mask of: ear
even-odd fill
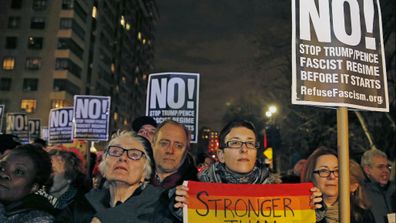
[[[36,183],[35,183],[32,188],[31,191],[33,193],[37,192],[40,188],[38,184]]]
[[[224,157],[224,150],[220,149],[218,149],[217,152],[217,156],[220,162],[223,163],[225,162]]]
[[[366,165],[366,167],[365,165],[363,169],[366,175],[369,175],[370,171],[370,169],[368,165]]]
[[[352,183],[354,184],[350,184],[350,192],[354,192],[358,189],[359,185],[358,183]]]

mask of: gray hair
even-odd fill
[[[371,149],[367,151],[366,151],[361,158],[361,165],[364,169],[365,166],[371,166],[373,164],[372,161],[373,157],[382,157],[386,159],[387,159],[387,155],[383,152],[381,150],[375,149]]]
[[[108,146],[114,145],[115,144],[122,138],[129,138],[133,140],[137,141],[143,145],[145,158],[146,161],[144,165],[144,171],[143,175],[146,181],[149,181],[151,176],[152,170],[151,163],[152,161],[150,156],[147,151],[152,151],[150,142],[143,137],[137,135],[136,132],[123,130],[123,131],[118,130],[118,131],[113,134],[111,139],[108,144],[104,153],[104,156],[102,160],[99,165],[99,170],[104,177],[106,177],[107,168],[108,168],[107,164],[106,159],[108,155]]]

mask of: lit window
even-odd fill
[[[116,112],[114,112],[113,116],[113,120],[116,121],[118,120],[118,113]]]
[[[41,66],[41,58],[39,57],[29,57],[27,58],[26,59],[26,63],[25,68],[28,70],[39,70]]]
[[[141,32],[138,32],[137,38],[139,39],[137,40],[141,40],[142,36]]]
[[[93,6],[92,13],[92,18],[96,18],[97,14],[97,10],[96,6]]]
[[[36,108],[37,101],[34,99],[22,99],[21,104],[21,109],[25,110],[28,113],[32,113]]]
[[[23,90],[26,91],[37,91],[38,87],[38,79],[36,78],[25,78],[23,81]]]
[[[128,126],[128,120],[126,119],[125,118],[123,122],[124,126]]]
[[[3,59],[2,68],[3,66],[3,70],[14,70],[15,64],[15,58],[13,57],[6,57]]]
[[[51,108],[61,108],[71,106],[73,105],[69,102],[63,99],[53,99],[55,100],[51,100]]]

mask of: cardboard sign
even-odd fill
[[[27,117],[26,113],[7,113],[7,122],[6,133],[8,134],[12,134],[17,135],[23,145],[29,143],[29,135]]]
[[[316,220],[315,211],[309,207],[310,199],[310,188],[314,187],[311,183],[293,184],[234,184],[204,183],[191,181],[187,181],[183,184],[188,185],[189,205],[183,208],[183,222],[188,223],[194,223],[198,222],[203,223],[254,223],[314,223]]]
[[[50,110],[48,126],[48,140],[50,144],[63,143],[69,143],[73,142],[72,137],[72,129],[73,111],[73,107],[65,107],[61,108],[57,108],[53,109]]]
[[[351,0],[347,1],[339,0],[292,0],[292,103],[296,104],[338,107],[340,106],[365,110],[388,112],[389,106],[386,69],[382,33],[382,27],[379,0]]]
[[[110,102],[111,98],[107,96],[100,96],[78,95],[74,95],[74,110],[73,133],[73,139],[80,139],[96,141],[107,141],[108,139],[109,120],[110,112]]]
[[[28,120],[29,130],[29,137],[30,141],[34,140],[36,138],[40,138],[41,130],[41,120],[39,119],[30,119]]]
[[[192,134],[191,142],[196,143],[198,134],[198,121],[199,89],[199,74],[195,73],[182,73],[171,72],[167,73],[161,73],[151,74],[149,77],[146,110],[146,115],[153,117],[159,124],[168,119],[174,120],[185,125]]]

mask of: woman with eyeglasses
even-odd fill
[[[338,159],[336,151],[325,147],[318,147],[309,157],[302,175],[302,181],[307,182],[311,182],[323,192],[323,200],[325,211],[325,216],[319,223],[336,223],[340,222],[339,217],[339,204],[338,200],[339,196],[339,178]],[[350,171],[351,213],[351,223],[375,223],[372,213],[369,211],[367,202],[365,199],[364,191],[360,188],[361,182],[364,178],[362,171],[359,166],[354,162],[350,160]]]
[[[217,153],[219,162],[213,164],[208,168],[198,174],[198,179],[202,182],[227,183],[234,184],[268,184],[281,183],[280,177],[271,173],[267,167],[257,159],[257,150],[259,147],[256,136],[256,131],[254,126],[251,122],[244,120],[235,120],[227,124],[220,133],[220,148]],[[180,184],[176,189],[176,194],[174,207],[180,210],[184,204],[188,204],[188,187]],[[321,208],[321,192],[316,188],[312,188],[311,206],[317,208]],[[174,214],[181,218],[181,212],[179,211]]]
[[[150,165],[151,159],[146,152],[151,148],[150,142],[144,138],[132,132],[123,131],[115,134],[109,143],[103,155],[103,159],[99,165],[100,171],[107,180],[108,188],[99,190],[92,190],[85,195],[84,199],[77,201],[57,218],[57,222],[148,222],[173,222],[168,218],[167,209],[166,193],[162,189],[154,187],[148,184],[152,170]]]

